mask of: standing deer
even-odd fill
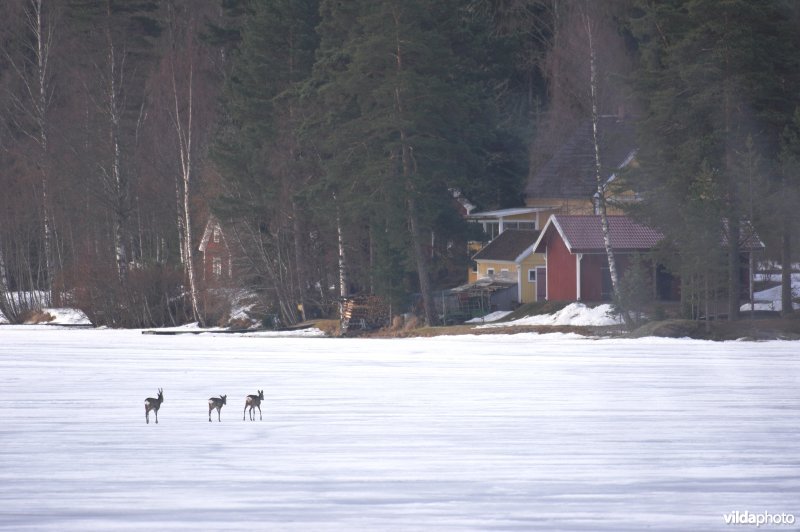
[[[222,406],[226,404],[226,395],[222,395],[219,397],[213,397],[208,400],[209,408],[209,422],[211,422],[211,412],[216,409],[218,413],[218,421],[221,421],[220,414]]]
[[[245,413],[248,407],[250,408],[250,419],[254,421],[254,409],[258,407],[260,420],[263,420],[261,413],[260,404],[264,397],[263,390],[258,390],[258,395],[247,395],[246,401],[243,413],[243,420],[245,420]]]
[[[158,424],[158,416],[157,418],[158,411],[161,405],[164,400],[163,393],[162,389],[159,388],[157,398],[148,398],[144,400],[145,407],[146,421],[149,425],[149,413],[152,409],[155,413],[155,423]]]

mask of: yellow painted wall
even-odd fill
[[[537,198],[526,198],[526,207],[551,207],[551,210],[540,212],[539,227],[543,228],[551,214],[578,215],[594,215],[594,206],[591,199],[582,200],[578,199],[551,198],[547,199]],[[627,191],[610,197],[607,204],[607,213],[610,215],[618,215],[625,214],[620,208],[613,204],[614,200],[622,203],[635,201],[635,196],[632,191]]]
[[[538,254],[531,254],[524,259],[520,263],[522,286],[521,290],[522,294],[522,298],[521,303],[528,303],[536,301],[536,293],[537,283],[528,281],[528,271],[537,267],[543,267],[545,264],[545,255],[536,253]]]
[[[487,261],[479,260],[477,263],[478,269],[477,278],[489,277],[488,270],[490,269],[494,269],[494,276],[498,277],[502,275],[516,280],[517,266],[514,262],[494,261]],[[509,273],[501,273],[503,269],[507,269]]]
[[[476,278],[488,277],[488,269],[494,268],[495,277],[500,276],[502,269],[509,269],[508,276],[515,280],[519,279],[518,274],[518,270],[522,272],[521,278],[522,286],[521,288],[522,296],[520,303],[527,303],[536,301],[536,290],[537,282],[528,282],[528,270],[545,266],[545,256],[542,254],[529,254],[519,265],[510,262],[492,261],[478,261],[478,272]]]

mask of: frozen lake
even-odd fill
[[[0,399],[4,407],[0,438],[0,529],[69,531],[174,530],[730,530],[723,517],[733,511],[800,515],[800,343],[707,342],[688,340],[592,340],[560,335],[470,336],[396,340],[250,337],[223,335],[152,336],[133,331],[89,330],[0,326]],[[263,421],[242,421],[245,396],[264,388]],[[145,424],[143,402],[164,388],[159,424]],[[208,397],[227,393],[221,423],[208,423]]]

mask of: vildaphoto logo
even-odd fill
[[[758,527],[762,526],[779,525],[791,525],[795,524],[795,515],[787,513],[779,513],[773,514],[765,511],[760,513],[754,513],[747,511],[734,511],[723,515],[726,525],[749,525]]]

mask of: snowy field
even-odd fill
[[[736,512],[800,515],[800,343],[722,343],[671,339],[593,340],[567,335],[462,336],[427,339],[379,340],[216,335],[155,336],[123,331],[0,326],[0,399],[4,405],[0,439],[0,529],[17,531],[234,530],[549,530],[755,530],[755,526],[725,525],[724,515]],[[264,388],[263,421],[242,421],[245,395]],[[165,390],[158,424],[145,424],[143,400]],[[220,422],[208,423],[207,398],[220,393],[229,396]],[[759,528],[795,531],[797,524]]]

